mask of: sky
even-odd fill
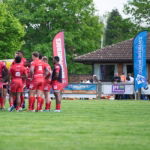
[[[117,8],[123,17],[126,15],[123,15],[123,10],[122,12],[123,8],[123,5],[127,3],[128,0],[93,0],[93,1],[95,5],[95,7],[98,11],[98,15],[102,16],[107,12],[111,12],[112,9],[116,9]]]

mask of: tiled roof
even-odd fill
[[[76,62],[85,63],[90,63],[88,64],[97,63],[110,63],[121,62],[125,62],[127,63],[132,62],[132,45],[133,39],[131,39],[119,43],[108,46],[101,49],[96,50],[96,51],[85,54],[86,55],[79,56],[74,59]],[[150,33],[148,34],[147,49],[147,61],[150,62]]]

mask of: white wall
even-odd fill
[[[100,70],[100,64],[94,64],[94,76],[95,74],[100,81],[100,75],[101,77]]]

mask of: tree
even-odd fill
[[[15,51],[19,50],[21,47],[23,43],[22,38],[23,37],[25,33],[24,31],[24,27],[20,24],[19,20],[12,15],[8,10],[7,12],[7,6],[5,4],[1,3],[0,4],[0,59],[4,59],[11,58],[14,56]]]
[[[37,50],[41,51],[45,55],[52,56],[52,47],[51,43],[56,33],[63,30],[65,34],[65,44],[68,63],[69,73],[78,73],[75,71],[83,72],[87,72],[87,69],[79,69],[82,65],[76,65],[73,61],[74,57],[91,51],[96,49],[100,47],[100,40],[101,38],[103,25],[100,20],[98,16],[95,16],[95,11],[93,3],[93,0],[76,0],[72,1],[68,0],[32,0],[28,1],[26,0],[22,1],[18,0],[3,0],[3,2],[8,4],[11,7],[9,8],[13,13],[26,27],[26,31],[27,33],[24,39],[25,43],[24,48],[27,57],[31,51]]]
[[[114,11],[113,9],[111,13],[110,11],[109,17],[108,15],[107,23],[105,31],[105,36],[104,45],[108,45],[115,44],[115,43],[123,41],[131,38],[135,36],[134,35],[141,29],[136,25],[134,24],[128,19],[123,19],[121,15],[120,14],[116,8]]]
[[[140,25],[141,25],[145,26],[150,27],[150,1],[148,0],[129,0],[131,1],[127,1],[129,2],[125,5],[124,10],[127,14],[132,16],[133,21],[134,21]]]

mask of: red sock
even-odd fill
[[[56,110],[60,110],[61,108],[61,104],[56,104]]]
[[[29,105],[28,109],[30,110],[34,110],[35,97],[30,96],[29,99]]]
[[[24,96],[20,96],[21,102],[20,107],[22,107],[24,103]]]
[[[32,102],[32,110],[34,110],[35,101],[35,97],[33,97]]]
[[[19,110],[20,106],[16,106],[16,110]]]
[[[42,106],[43,100],[41,97],[37,97],[37,110],[41,110]]]
[[[0,106],[2,109],[2,98],[0,96]]]
[[[48,102],[47,101],[45,109],[48,110],[49,110],[51,106],[51,102],[52,101]]]
[[[42,97],[41,100],[40,110],[42,110],[43,105],[44,103],[44,99]]]
[[[5,98],[1,97],[1,107],[4,108],[4,99]]]
[[[28,105],[28,109],[31,110],[31,107],[32,97],[29,97]]]

